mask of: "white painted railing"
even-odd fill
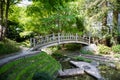
[[[36,45],[45,46],[51,44],[58,43],[59,44],[63,42],[68,42],[66,41],[70,42],[68,41],[80,42],[78,41],[85,43],[90,44],[90,37],[82,36],[76,33],[77,34],[67,33],[58,33],[54,34],[54,33],[49,35],[43,36],[37,36],[36,38],[32,38],[30,39],[31,47],[35,47]]]

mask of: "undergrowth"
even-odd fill
[[[10,39],[5,39],[5,40],[0,42],[0,56],[3,55],[13,53],[19,51],[20,49],[15,41],[9,40]]]

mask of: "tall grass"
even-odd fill
[[[20,49],[15,41],[9,40],[10,39],[5,39],[5,40],[0,42],[0,56],[3,55],[13,53],[19,51]]]

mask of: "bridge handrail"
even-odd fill
[[[85,35],[82,36],[76,33],[77,34],[69,33],[55,33],[57,34],[54,33],[52,34],[51,34],[44,36],[38,36],[34,38],[30,38],[30,41],[31,47],[35,47],[37,45],[44,45],[57,42],[58,44],[64,41],[73,41],[77,42],[78,41],[85,42],[89,44],[90,44],[90,37],[86,37]]]

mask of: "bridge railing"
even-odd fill
[[[30,40],[31,44],[31,47],[33,47],[37,45],[41,45],[41,46],[53,43],[58,43],[58,44],[65,41],[73,41],[77,42],[78,41],[85,42],[89,44],[90,42],[90,37],[82,36],[76,33],[77,34],[67,33],[60,33],[54,34],[54,33],[49,35],[43,36],[39,36],[35,38],[31,38]]]

